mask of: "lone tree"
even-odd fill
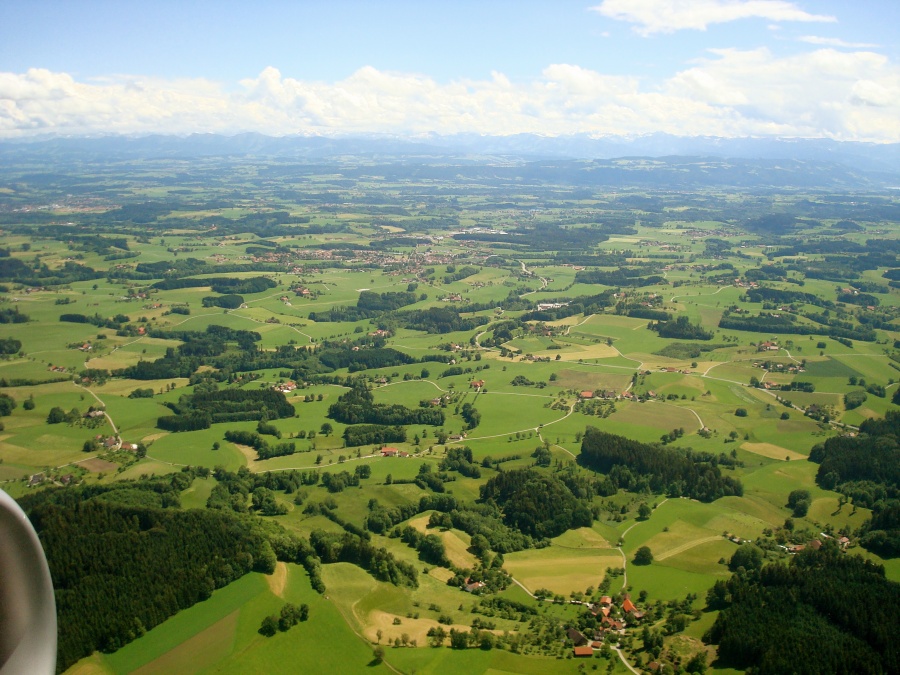
[[[638,515],[640,520],[648,520],[652,513],[652,509],[649,505],[644,502],[640,504],[638,511]]]
[[[793,510],[793,517],[803,517],[807,514],[811,501],[810,491],[802,489],[798,489],[793,491],[789,494],[787,506]]]
[[[652,553],[649,547],[645,546],[641,546],[635,553],[633,560],[633,563],[637,565],[648,565],[652,563],[653,559]]]

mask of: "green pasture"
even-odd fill
[[[209,599],[183,611],[115,653],[101,657],[101,663],[110,673],[130,673],[139,669],[143,673],[198,673],[295,672],[298,662],[317,672],[341,672],[370,670],[371,648],[351,630],[334,603],[312,591],[304,570],[297,565],[286,565],[286,581],[279,597],[264,575],[250,574],[218,591]],[[310,620],[297,625],[288,632],[265,638],[256,632],[264,616],[277,612],[285,601],[308,604],[310,608]],[[342,647],[338,650],[333,648],[338,641]],[[387,670],[383,665],[374,670]]]

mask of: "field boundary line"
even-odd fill
[[[703,544],[713,542],[721,539],[721,535],[714,535],[696,540],[694,540],[678,546],[658,556],[654,556],[654,561],[659,561],[664,560],[684,552],[690,549]]]

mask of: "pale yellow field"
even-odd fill
[[[287,565],[283,562],[278,562],[273,573],[270,575],[266,575],[265,579],[272,593],[279,597],[283,597],[284,589],[286,585],[288,576],[288,570]]]
[[[429,513],[410,521],[411,526],[422,533],[431,534],[436,534],[440,537],[444,544],[447,557],[455,566],[463,568],[473,568],[476,563],[476,557],[467,550],[470,544],[470,537],[465,533],[453,530],[443,531],[434,528],[429,531],[427,527]]]
[[[739,446],[743,449],[765,457],[782,460],[788,457],[792,460],[806,460],[806,456],[791,450],[769,443],[752,443],[746,442]]]
[[[91,656],[84,659],[76,664],[66,671],[68,675],[107,675],[112,672],[111,670],[99,662],[100,657],[97,652]]]
[[[550,356],[555,359],[556,354],[560,355],[560,361],[576,361],[580,359],[589,359],[610,358],[619,356],[620,354],[614,347],[601,343],[589,345],[582,345],[566,343],[566,350],[547,350],[535,353],[536,356]]]
[[[377,643],[377,631],[382,629],[382,643],[390,642],[404,634],[408,635],[411,640],[415,639],[419,647],[428,646],[428,630],[434,627],[443,627],[448,633],[451,628],[458,630],[468,631],[470,627],[463,624],[443,625],[432,619],[421,618],[413,619],[379,610],[373,610],[364,617],[356,616],[364,624],[363,635],[373,643]],[[402,622],[397,626],[393,623],[396,618]]]
[[[546,549],[530,550],[505,555],[506,567],[516,580],[532,591],[543,588],[566,596],[573,591],[583,591],[590,586],[595,586],[603,580],[607,567],[621,567],[621,555],[614,549],[575,549],[552,546]]]

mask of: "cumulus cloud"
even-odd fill
[[[50,133],[73,135],[108,133],[230,133],[256,131],[272,135],[385,133],[401,135],[471,133],[502,135],[518,133],[628,135],[662,132],[678,135],[827,137],[838,139],[900,142],[900,68],[875,52],[822,49],[780,58],[765,49],[746,50],[716,50],[660,83],[647,83],[635,77],[612,75],[570,64],[550,64],[532,81],[514,82],[498,71],[484,79],[440,83],[424,75],[363,68],[337,83],[289,78],[272,66],[232,87],[206,80],[168,80],[121,76],[81,83],[67,74],[35,69],[22,73],[0,73],[0,137],[8,138]]]
[[[705,30],[709,25],[751,18],[758,18],[773,21],[822,22],[836,22],[835,17],[811,14],[798,8],[794,3],[778,0],[603,0],[600,5],[590,8],[606,17],[635,24],[634,29],[639,35],[648,36],[655,33],[672,33],[684,29]]]

